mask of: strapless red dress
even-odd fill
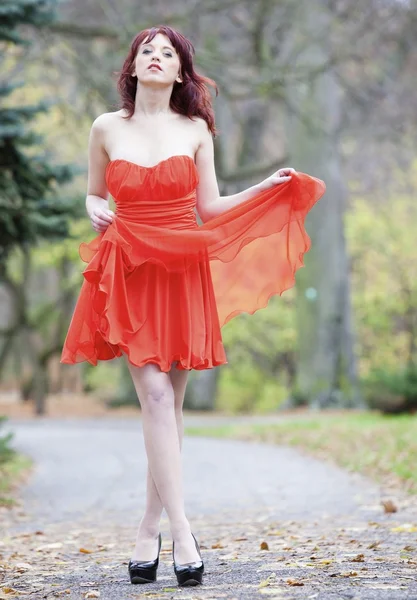
[[[110,160],[105,171],[108,188],[116,203],[115,217],[107,229],[88,243],[82,243],[79,248],[80,258],[88,264],[83,272],[84,279],[62,350],[61,363],[89,362],[95,366],[99,360],[110,360],[125,353],[131,363],[138,366],[156,362],[165,373],[175,360],[177,369],[205,369],[227,363],[220,328],[240,312],[253,313],[266,305],[273,294],[280,294],[295,284],[295,271],[303,265],[303,255],[310,249],[310,239],[305,230],[304,221],[308,212],[325,191],[325,182],[298,171],[289,181],[259,193],[254,197],[201,225],[197,223],[195,211],[198,172],[192,157],[177,154],[149,168],[123,159]]]

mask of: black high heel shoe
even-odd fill
[[[204,564],[201,555],[200,548],[194,535],[192,533],[198,553],[200,557],[200,561],[182,564],[176,564],[174,556],[174,543],[173,541],[172,552],[174,564],[174,571],[176,575],[179,586],[194,586],[202,583],[202,578],[204,571]]]
[[[159,555],[161,547],[161,533],[159,533],[158,540],[159,540],[158,547],[158,554],[156,559],[149,561],[137,560],[129,561],[128,569],[130,580],[132,584],[146,583],[155,582],[156,578],[157,570],[159,562]]]

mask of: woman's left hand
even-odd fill
[[[291,179],[291,174],[296,173],[295,169],[291,168],[281,168],[270,176],[258,184],[259,191],[263,191],[271,188],[278,184],[285,183]]]

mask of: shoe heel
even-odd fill
[[[179,586],[194,586],[202,584],[202,580],[204,571],[204,564],[201,555],[200,549],[194,534],[192,534],[200,559],[201,560],[192,563],[180,564],[176,564],[174,556],[174,541],[172,547],[172,551],[174,567],[174,570],[177,580]]]
[[[201,585],[202,581],[203,573],[200,571],[194,569],[192,570],[190,569],[185,572],[176,572],[177,580],[179,586],[192,586]]]
[[[132,584],[136,584],[156,582],[157,578],[156,570],[148,569],[148,570],[141,568],[139,569],[133,565],[134,566],[130,566],[129,569],[130,580]]]
[[[130,560],[128,566],[128,570],[131,583],[134,584],[149,583],[157,581],[157,570],[159,563],[159,557],[161,546],[161,534],[159,534],[158,554],[156,559],[151,561],[134,561]]]

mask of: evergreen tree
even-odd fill
[[[72,179],[75,170],[67,165],[51,165],[44,153],[38,151],[43,138],[30,131],[28,125],[40,111],[48,111],[49,103],[42,102],[34,106],[13,106],[6,100],[14,90],[24,84],[0,81],[0,275],[5,272],[7,258],[13,248],[18,247],[27,249],[36,244],[39,239],[58,239],[68,235],[68,218],[78,213],[73,201],[59,198],[57,192],[57,186]],[[0,4],[0,65],[6,59],[8,51],[17,45],[27,45],[31,42],[21,37],[18,28],[24,24],[37,28],[45,26],[56,20],[56,0],[3,0]]]

